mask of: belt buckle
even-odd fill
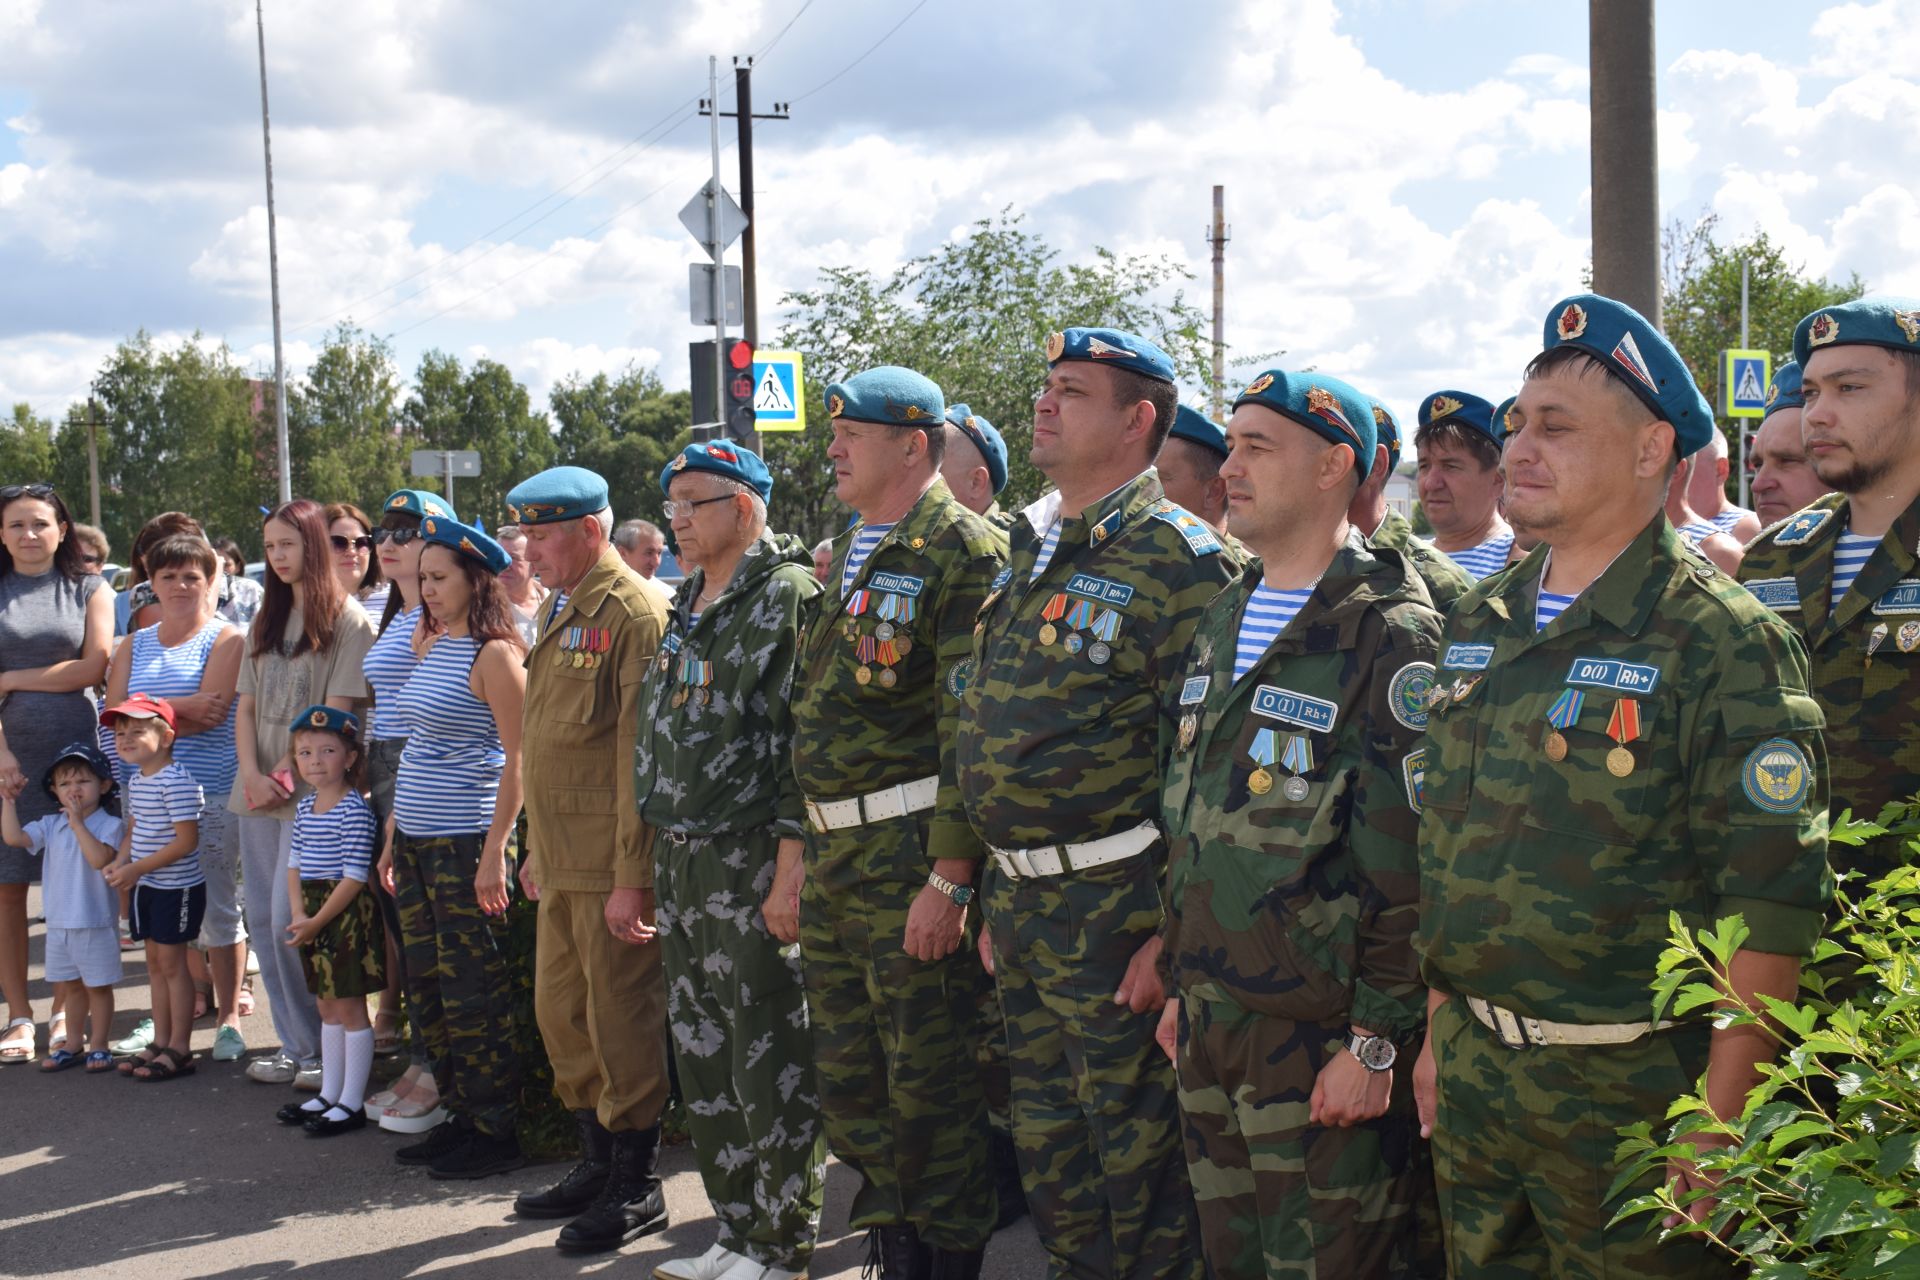
[[[805,799],[805,806],[810,822],[817,833],[826,833],[827,827],[823,812],[817,802],[810,797]]]
[[[660,830],[660,834],[665,836],[672,844],[683,846],[689,842],[689,836],[684,832],[676,829],[666,828]]]
[[[1496,1036],[1505,1047],[1517,1050],[1532,1047],[1532,1043],[1527,1037],[1519,1018],[1510,1011],[1489,1002],[1487,1007],[1495,1025],[1493,1029]]]
[[[1001,851],[1001,856],[1010,867],[1003,867],[1018,879],[1036,878],[1039,874],[1033,865],[1028,851],[1023,849]]]

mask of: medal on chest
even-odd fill
[[[1641,724],[1638,703],[1636,699],[1622,698],[1617,701],[1609,721],[1607,733],[1617,744],[1606,756],[1606,767],[1615,777],[1624,778],[1631,774],[1637,763],[1629,744],[1641,737]]]
[[[1584,704],[1585,693],[1581,690],[1568,688],[1564,690],[1549,709],[1547,718],[1551,727],[1545,742],[1544,751],[1549,760],[1556,762],[1564,761],[1568,753],[1568,743],[1562,731],[1571,728],[1577,721]]]

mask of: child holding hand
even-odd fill
[[[362,767],[358,718],[351,713],[317,704],[302,711],[291,725],[291,751],[300,775],[314,790],[299,801],[294,819],[286,889],[292,902],[288,941],[298,947],[308,990],[315,996],[321,1021],[322,1081],[317,1098],[282,1106],[276,1115],[283,1124],[303,1125],[309,1137],[327,1137],[363,1128],[367,1122],[363,1101],[375,1050],[365,997],[385,987],[385,938],[374,899],[364,892],[374,851],[376,822],[357,786]]]

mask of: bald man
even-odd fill
[[[1730,473],[1730,447],[1725,435],[1716,429],[1705,449],[1694,457],[1687,495],[1688,503],[1695,511],[1738,545],[1743,546],[1761,531],[1762,525],[1756,513],[1732,503],[1727,496],[1727,484]]]

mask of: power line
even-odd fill
[[[816,0],[804,0],[800,7],[782,28],[753,57],[756,62],[763,60],[769,51],[782,39],[798,20],[812,5]]]
[[[872,45],[838,72],[814,88],[791,100],[791,103],[797,103],[805,100],[827,88],[858,65],[879,48],[925,6],[928,0],[919,0],[907,14]]]

